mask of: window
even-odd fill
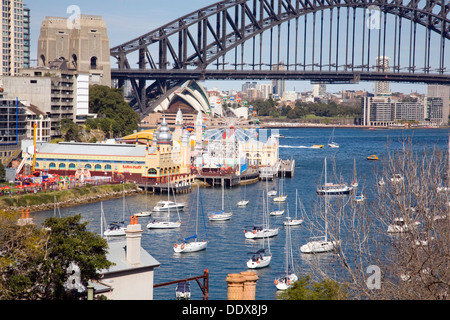
[[[153,168],[152,168],[148,170],[148,174],[151,175],[156,175],[157,174],[157,170]]]
[[[49,169],[56,169],[56,164],[52,162],[52,163],[49,164]]]
[[[59,170],[65,170],[66,166],[64,163],[60,163],[59,166]]]
[[[101,171],[102,169],[101,165],[100,164],[96,164],[95,167],[95,169],[93,170],[97,171]]]
[[[92,70],[96,70],[97,68],[97,57],[93,56],[94,57],[91,57],[90,63],[90,67]]]
[[[69,166],[69,170],[75,170],[76,168],[75,164],[74,163],[70,163]]]
[[[85,167],[86,169],[91,170],[92,168],[93,167],[89,164],[86,164]]]
[[[107,171],[111,171],[112,169],[111,165],[107,164],[107,166],[106,164],[104,170]]]

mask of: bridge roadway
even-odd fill
[[[181,79],[190,80],[271,80],[275,79],[294,80],[309,80],[327,83],[357,83],[360,81],[376,81],[407,82],[450,85],[450,76],[447,74],[403,72],[378,72],[344,71],[340,70],[336,71],[310,70],[286,70],[282,71],[270,70],[223,70],[179,69],[139,70],[141,69],[111,69],[111,77],[114,79],[130,79],[163,80],[179,80]]]

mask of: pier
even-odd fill
[[[225,185],[223,186],[227,187],[231,187],[240,185],[242,181],[245,181],[259,178],[259,173],[257,169],[253,168],[249,168],[239,175],[235,173],[225,173],[221,174],[220,172],[209,172],[203,171],[195,178],[208,184],[213,187]]]
[[[166,183],[147,184],[139,183],[138,184],[139,187],[152,193],[156,193],[158,194],[165,193],[167,194],[169,187],[172,194],[176,194],[185,193],[191,192],[192,186],[193,185],[189,182],[181,182],[179,183],[171,183],[170,186]]]

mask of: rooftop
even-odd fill
[[[132,265],[127,261],[126,256],[126,239],[121,239],[119,240],[114,240],[108,242],[109,249],[107,255],[107,259],[116,264],[107,269],[103,269],[99,271],[104,274],[109,273],[121,272],[125,271],[138,269],[143,268],[150,268],[159,267],[160,263],[144,249],[141,246],[140,253],[140,266]]]
[[[146,150],[145,146],[128,144],[115,144],[93,143],[64,142],[63,142],[57,144],[49,143],[40,143],[37,147],[40,154],[46,153],[55,154],[74,154],[108,156],[125,156],[144,157]],[[149,148],[149,152],[153,154],[155,148]]]

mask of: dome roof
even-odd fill
[[[160,144],[171,144],[172,142],[172,134],[171,134],[164,116],[159,131],[157,138],[157,143]]]

